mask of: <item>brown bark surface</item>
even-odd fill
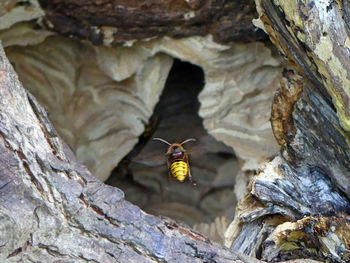
[[[122,44],[129,40],[147,39],[155,37],[168,36],[176,38],[212,34],[215,41],[222,43],[227,43],[233,41],[248,41],[261,39],[266,36],[262,31],[255,28],[251,22],[256,15],[254,1],[193,0],[186,1],[178,0],[130,1],[116,0],[102,1],[80,0],[82,1],[59,0],[50,1],[40,0],[41,5],[54,29],[61,34],[86,39],[97,45],[103,44],[115,45]]]
[[[280,89],[276,92],[273,104],[271,121],[274,133],[282,148],[281,155],[266,164],[250,183],[249,191],[239,205],[235,221],[230,226],[232,235],[227,239],[227,245],[234,249],[267,261],[280,261],[301,258],[308,258],[322,261],[339,262],[350,262],[349,247],[350,179],[350,152],[348,132],[348,91],[346,84],[349,80],[349,62],[343,59],[348,52],[346,41],[348,29],[347,22],[347,6],[339,2],[305,1],[276,1],[262,0],[257,2],[260,19],[271,40],[286,58],[285,68]]]

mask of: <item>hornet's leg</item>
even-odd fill
[[[192,185],[195,186],[197,185],[196,181],[194,181],[191,174],[190,167],[188,159],[188,158],[187,156],[186,161],[188,168],[188,173],[189,179]]]
[[[167,161],[167,165],[168,171],[169,182],[171,182],[171,178],[172,174],[171,176],[170,164],[169,161]]]

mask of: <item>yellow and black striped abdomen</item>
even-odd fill
[[[183,182],[186,177],[188,173],[188,167],[187,163],[181,160],[176,160],[178,161],[175,161],[170,165],[170,169],[171,175],[181,182]]]

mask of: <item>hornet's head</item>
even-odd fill
[[[154,140],[158,140],[169,145],[168,151],[167,151],[166,155],[167,155],[174,158],[182,158],[184,154],[186,151],[183,147],[182,145],[188,142],[192,141],[196,141],[196,139],[192,138],[187,139],[181,143],[172,143],[172,144],[165,140],[161,138],[153,138]]]
[[[167,154],[168,155],[173,159],[182,159],[184,156],[185,150],[181,145],[177,145],[176,143],[176,145],[169,147]]]

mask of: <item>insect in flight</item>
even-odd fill
[[[171,180],[171,176],[172,176],[178,180],[178,181],[183,182],[187,176],[188,174],[189,179],[193,186],[195,186],[198,184],[194,181],[193,181],[191,173],[188,159],[188,155],[186,151],[182,145],[188,142],[192,141],[196,141],[196,139],[192,138],[187,139],[181,143],[172,143],[172,144],[161,138],[154,138],[152,139],[160,141],[169,145],[169,147],[165,155],[166,155],[167,159],[167,164],[169,176],[169,180]]]

